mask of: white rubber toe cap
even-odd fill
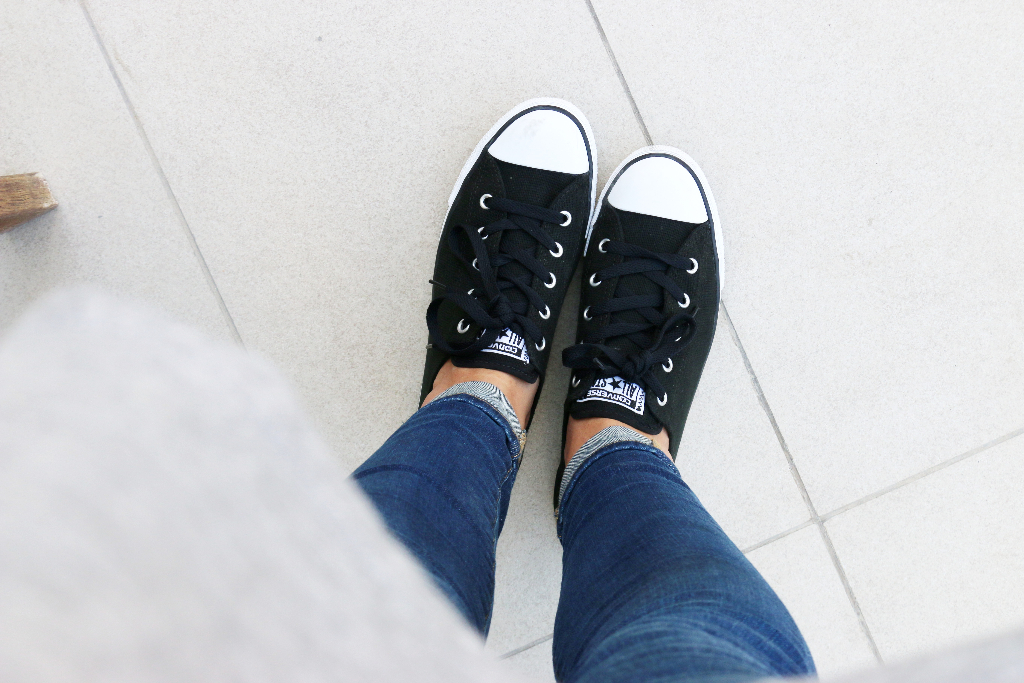
[[[575,122],[562,112],[552,109],[536,109],[514,119],[488,148],[489,153],[499,160],[527,167],[573,174],[584,174],[591,168],[586,145],[582,132]]]
[[[678,160],[663,156],[654,156],[644,158],[632,164],[618,177],[610,191],[607,200],[616,209],[689,223],[703,223],[709,219],[702,196],[696,181],[689,171]]]

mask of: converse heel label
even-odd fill
[[[487,347],[481,350],[481,352],[494,353],[506,356],[528,364],[531,359],[527,351],[524,338],[517,334],[506,328],[499,335],[493,343]]]
[[[619,405],[626,408],[639,415],[643,415],[645,406],[645,392],[639,385],[627,382],[619,376],[609,378],[599,379],[591,386],[584,397],[576,402],[595,401],[603,401]]]

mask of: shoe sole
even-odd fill
[[[472,152],[462,168],[448,200],[448,206],[441,230],[442,234],[452,205],[466,177],[488,144],[518,115],[531,109],[550,108],[563,110],[577,120],[582,127],[589,152],[593,173],[591,183],[590,215],[585,238],[585,245],[588,244],[596,216],[597,174],[597,152],[593,132],[588,121],[584,115],[575,105],[557,98],[536,98],[521,103],[501,117],[481,139]]]
[[[677,148],[661,145],[655,145],[641,148],[630,155],[617,166],[602,191],[598,204],[598,214],[603,206],[608,192],[614,183],[626,167],[636,160],[644,156],[659,155],[672,157],[682,162],[694,172],[707,198],[714,227],[716,257],[718,261],[719,287],[719,300],[724,290],[724,245],[721,229],[721,224],[716,203],[708,182],[700,166],[689,156]],[[584,258],[589,248],[590,230],[588,230],[584,251]],[[592,220],[596,221],[596,214]]]

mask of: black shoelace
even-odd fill
[[[535,276],[541,279],[544,287],[553,288],[557,282],[555,275],[539,262],[534,255],[538,243],[555,255],[561,255],[563,248],[543,227],[543,223],[566,224],[570,221],[564,213],[522,202],[485,195],[480,201],[486,208],[504,212],[506,217],[480,228],[460,224],[449,232],[449,246],[458,259],[478,273],[478,281],[469,292],[456,291],[445,283],[432,282],[445,288],[445,293],[432,301],[427,311],[428,330],[434,346],[446,354],[460,356],[473,354],[489,346],[505,328],[532,341],[535,349],[542,350],[546,345],[542,330],[527,315],[531,307],[541,312],[541,318],[551,316],[551,310],[531,284]],[[472,342],[449,342],[442,333],[438,320],[438,313],[443,301],[451,301],[466,313],[467,317],[481,328],[481,334]],[[509,235],[503,236],[499,250],[493,254],[489,253],[485,242],[490,236],[511,231],[533,239],[508,239]],[[473,256],[464,255],[464,245],[468,240]],[[469,325],[462,329],[465,318],[459,322],[458,332],[468,331]]]
[[[680,352],[692,338],[696,330],[694,315],[697,309],[681,286],[668,276],[669,269],[679,269],[692,274],[698,266],[696,260],[675,254],[658,254],[642,247],[603,239],[599,247],[604,251],[623,256],[623,262],[598,270],[584,286],[597,285],[603,280],[639,274],[657,286],[656,293],[634,294],[626,282],[620,279],[613,297],[584,311],[584,316],[589,319],[597,316],[611,314],[610,322],[584,337],[580,343],[563,351],[563,364],[574,370],[595,370],[597,379],[617,376],[641,386],[656,396],[660,406],[667,402],[667,394],[655,371],[663,366],[671,371],[671,358]],[[680,311],[669,315],[661,313],[665,291],[680,305]],[[615,340],[624,337],[633,343],[635,350],[627,353],[612,346]],[[637,315],[622,315],[628,311],[635,311]]]

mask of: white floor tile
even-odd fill
[[[824,513],[1021,426],[1018,407],[1024,402],[1024,298],[1024,229],[1024,111],[1019,104],[1024,98],[1024,9],[1017,4],[976,2],[947,5],[917,1],[896,6],[878,0],[813,9],[794,1],[757,6],[735,1],[698,6],[686,3],[595,0],[595,5],[627,81],[655,142],[681,146],[695,156],[709,176],[722,214],[726,247],[726,303],[811,495]]]
[[[537,645],[523,652],[504,660],[505,664],[517,672],[527,677],[532,681],[551,683],[555,681],[552,660],[552,642],[550,639],[545,642]]]
[[[817,527],[809,526],[746,555],[773,588],[789,610],[808,644],[822,679],[876,665],[876,661],[836,571]]]
[[[877,644],[888,661],[1024,626],[1024,526],[1024,503],[1020,494],[1024,473],[1024,437],[1018,437],[909,484],[833,518],[826,523]]]
[[[90,0],[88,4],[121,74],[247,345],[265,352],[293,379],[328,438],[349,468],[361,462],[414,410],[419,391],[426,334],[424,318],[436,245],[450,190],[469,152],[497,118],[521,101],[540,95],[571,99],[587,113],[596,132],[602,177],[643,139],[585,4],[533,1],[512,8],[496,0],[460,10],[447,4],[398,2],[250,3],[244,11],[228,0],[189,0],[177,4]]]
[[[45,8],[30,0],[5,0],[0,19],[0,153],[0,175],[39,172],[47,181],[60,206],[53,211],[0,236],[0,329],[6,328],[31,301],[59,286],[89,283],[154,304],[218,337],[229,337],[229,328],[157,174],[81,10],[76,2],[47,3]]]
[[[743,549],[809,520],[809,514],[768,418],[760,404],[724,317],[720,313],[718,329],[684,432],[677,460],[683,478],[734,542]]]

